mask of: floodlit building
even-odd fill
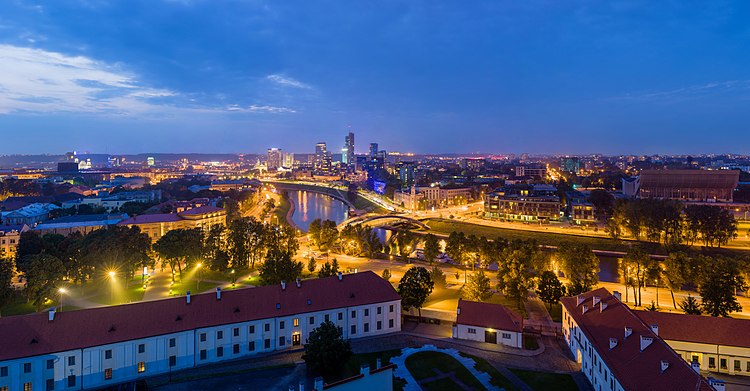
[[[632,311],[615,295],[603,288],[600,288],[580,295],[562,298],[562,330],[565,340],[577,362],[582,366],[581,370],[596,390],[609,391],[672,390],[691,390],[704,391],[724,389],[724,382],[716,380],[707,380],[700,375],[700,368],[697,364],[692,366],[680,357],[658,334],[658,328],[647,324]]]
[[[288,350],[304,345],[311,331],[325,321],[330,321],[341,327],[344,338],[351,339],[380,335],[401,331],[401,301],[393,286],[371,271],[360,273],[285,283],[278,285],[221,292],[220,288],[211,293],[59,313],[54,312],[0,318],[0,389],[9,391],[54,389],[75,390],[109,387],[155,375],[266,353]]]
[[[38,225],[33,229],[41,235],[50,234],[59,234],[67,236],[75,232],[85,235],[95,230],[115,225],[124,219],[128,218],[128,214],[95,214],[93,215],[77,215],[67,216],[47,221]]]
[[[561,215],[562,205],[560,198],[556,194],[556,188],[549,185],[517,185],[515,186],[508,186],[500,190],[486,194],[484,200],[484,215],[488,218],[510,221],[539,222],[555,221],[560,219]]]
[[[0,226],[0,257],[8,257],[15,258],[20,238],[21,233],[28,231],[29,227],[26,225],[20,225],[10,226],[4,225],[6,226]]]
[[[707,202],[733,202],[733,190],[738,186],[740,172],[736,170],[643,170],[637,181],[629,180],[629,192],[635,190],[635,194],[640,198],[653,198],[674,199],[686,201]],[[625,192],[625,180],[623,180],[623,189]],[[638,189],[630,189],[635,185]]]
[[[269,148],[267,151],[267,164],[266,164],[268,171],[275,171],[282,166],[283,161],[283,157],[282,150],[278,148]]]
[[[522,348],[523,318],[518,314],[499,304],[492,304],[459,299],[456,322],[453,327],[453,338],[458,339],[477,341],[504,345],[516,348]]]
[[[54,204],[46,203],[34,203],[9,212],[3,212],[2,216],[3,224],[8,225],[27,225],[32,227],[39,223],[46,221],[49,217],[51,212],[60,208]]]
[[[184,229],[201,228],[206,230],[215,225],[226,225],[226,211],[222,208],[208,205],[204,205],[177,213],[146,214],[132,217],[117,223],[118,226],[139,227],[143,233],[148,234],[152,241],[156,241],[168,232],[175,229]]]

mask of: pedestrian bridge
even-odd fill
[[[356,216],[342,222],[339,226],[366,224],[374,222],[378,222],[381,220],[393,220],[406,222],[414,224],[421,228],[427,230],[431,228],[423,222],[407,216],[388,214],[390,215],[368,214]]]

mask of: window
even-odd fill
[[[205,349],[201,349],[203,350],[200,350],[200,360],[206,360],[207,356],[207,353]]]
[[[339,321],[343,320],[343,313],[339,312],[338,315],[338,317],[337,317]]]
[[[738,360],[734,360],[734,371],[740,372],[741,370],[741,362]]]
[[[746,371],[749,372],[750,372],[750,361],[746,362]]]
[[[220,330],[216,332],[217,339],[223,339],[223,332],[224,331]]]
[[[270,330],[270,323],[266,323],[264,326],[264,330],[265,332],[269,332]]]
[[[474,328],[468,328],[467,333],[470,334],[476,334],[476,329]]]
[[[381,330],[382,328],[382,321],[377,321],[376,326],[376,330]]]
[[[255,351],[255,341],[251,341],[250,343],[249,341],[249,347],[248,345],[249,351]]]
[[[26,391],[33,391],[32,384],[31,382],[26,382],[28,383],[24,383],[23,390]]]
[[[31,363],[24,363],[23,366],[23,372],[26,373],[30,373],[31,371]],[[51,360],[47,360],[47,364],[49,368],[49,364]],[[54,366],[54,361],[53,364]]]
[[[141,361],[142,362],[138,362],[137,367],[137,371],[138,373],[142,373],[145,372],[145,362]]]
[[[356,318],[356,311],[352,311],[351,313],[351,317],[352,319]]]
[[[351,325],[351,327],[350,334],[352,335],[356,334],[356,325]]]
[[[394,312],[394,305],[390,305],[389,308],[389,312],[392,313]]]
[[[369,309],[365,308],[367,309],[364,309],[364,316],[369,316]]]
[[[112,368],[106,368],[104,372],[104,379],[107,380],[111,380],[112,378],[113,372]]]
[[[206,342],[206,333],[201,333],[200,336],[200,342]]]
[[[249,334],[254,334],[255,332],[255,326],[253,325],[248,326],[249,328]]]
[[[53,369],[54,367],[54,360],[52,359],[47,359],[46,362],[46,369]],[[24,366],[26,365],[25,363]],[[25,369],[24,370],[26,373]]]
[[[238,344],[234,344],[233,347],[233,354],[239,354],[240,352],[240,345]]]
[[[104,355],[106,360],[107,359],[112,359],[112,351],[111,349],[109,350],[105,350]]]
[[[176,357],[175,355],[171,355],[170,357],[169,355],[169,366],[172,367],[176,366]]]
[[[176,339],[174,338],[170,338],[169,341],[169,347],[172,348],[176,346]]]
[[[279,341],[278,346],[280,346],[280,347],[285,345],[285,337],[281,336],[283,337],[279,337]]]
[[[216,352],[216,356],[219,357],[223,357],[223,347],[219,346],[221,347],[217,347]]]
[[[7,377],[8,375],[8,367],[6,366],[2,366],[4,367],[0,367],[0,377]],[[749,364],[750,366],[750,361]]]
[[[234,328],[233,331],[233,336],[238,337],[240,332],[240,329],[238,328]]]
[[[727,359],[723,358],[721,358],[720,361],[720,369],[725,370],[727,370]]]
[[[299,327],[299,320],[298,318],[294,318],[293,321],[293,327]]]
[[[382,314],[382,307],[377,307],[376,314],[377,312],[377,316],[378,315]]]
[[[367,332],[369,332],[369,323],[366,323],[363,325],[364,329],[363,331],[366,333]]]
[[[69,375],[67,378],[67,387],[75,387],[76,383],[76,375]]]
[[[389,321],[389,328],[393,328],[394,326],[394,321],[395,320],[391,319]]]
[[[269,339],[265,339],[264,342],[264,349],[270,349],[271,347],[271,340]]]
[[[709,368],[713,369],[714,367],[715,369],[715,358],[713,357],[709,357]]]
[[[54,389],[55,382],[54,379],[46,379],[45,386],[45,390],[48,391],[53,391]]]
[[[511,339],[511,334],[509,333],[502,333],[502,338],[505,339]]]
[[[314,325],[315,321],[315,317],[314,316],[310,316],[309,319],[309,323],[310,325]]]
[[[325,314],[324,317],[324,321],[326,322],[330,321],[330,316],[329,314]]]
[[[138,353],[145,353],[145,344],[139,344],[138,347]]]
[[[75,365],[76,359],[75,361],[75,356],[69,356],[68,359],[68,365],[70,366]]]
[[[279,329],[282,330],[285,328],[285,321],[279,321]]]

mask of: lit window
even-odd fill
[[[293,327],[299,327],[299,320],[298,318],[294,318],[293,321]]]
[[[106,380],[110,380],[112,379],[112,375],[113,373],[112,368],[106,368],[104,372],[104,379]]]
[[[137,371],[138,373],[142,373],[145,372],[145,362],[138,362],[137,367]]]
[[[23,390],[26,391],[33,391],[32,384],[31,382],[26,382],[28,383],[24,383]]]

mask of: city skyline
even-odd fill
[[[0,5],[0,87],[0,127],[6,131],[0,153],[51,153],[72,149],[129,154],[149,152],[260,153],[270,146],[301,152],[323,139],[337,151],[349,128],[364,142],[379,142],[393,150],[420,153],[537,153],[556,154],[750,153],[740,141],[749,119],[744,103],[750,91],[747,68],[747,5],[739,2],[700,4],[653,4],[639,1],[613,4],[470,3],[360,5],[334,4],[214,3],[199,1],[181,1],[114,3],[93,1],[58,3],[16,2]]]

